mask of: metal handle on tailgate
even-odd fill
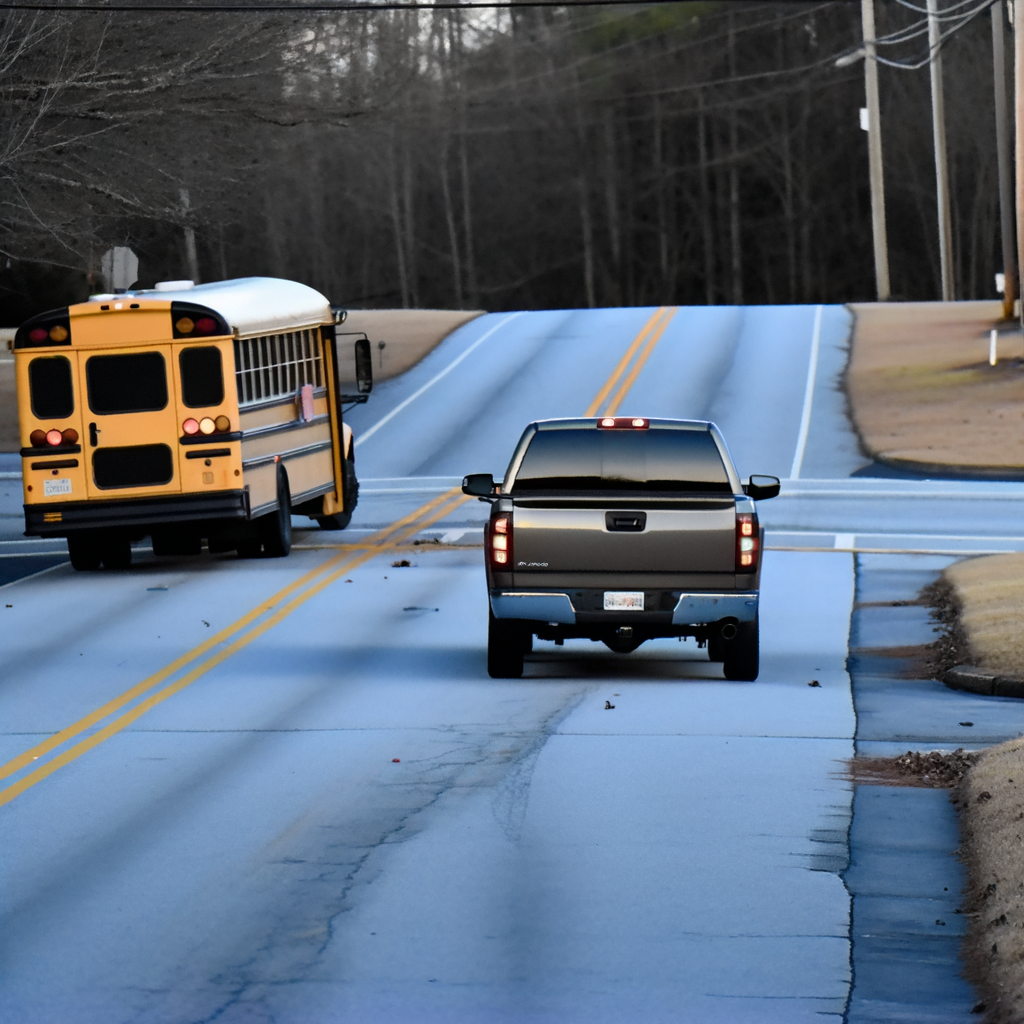
[[[646,512],[640,511],[608,511],[605,517],[606,529],[611,532],[641,532],[645,530],[646,524]]]

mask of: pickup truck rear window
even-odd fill
[[[732,487],[715,441],[708,432],[687,430],[601,430],[590,428],[537,431],[530,443],[513,484],[511,493],[615,491],[619,492],[732,493]]]

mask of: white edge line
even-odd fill
[[[845,490],[832,489],[828,490],[791,490],[783,489],[777,497],[784,498],[840,498],[844,500],[864,498],[872,500],[882,498],[899,498],[956,501],[970,500],[999,501],[1021,501],[1021,492],[960,492],[948,491],[944,492],[934,491],[875,491],[851,489]]]
[[[851,537],[857,540],[880,538],[884,540],[918,539],[924,541],[956,541],[995,544],[1024,544],[1024,537],[994,537],[990,535],[983,537],[973,534],[886,534],[886,532],[857,532],[853,534],[832,529],[772,529],[770,527],[765,530],[765,542],[772,538],[829,537]]]
[[[45,550],[37,552],[0,552],[0,560],[16,558],[31,558],[54,557],[60,557],[67,561],[68,555],[66,551]]]
[[[37,578],[42,575],[52,572],[70,563],[65,561],[56,565],[45,568],[39,571],[10,582],[6,584],[0,585],[0,590],[5,590],[23,583],[29,580]]]
[[[399,488],[360,488],[360,495],[405,494],[443,493],[452,487],[437,487],[439,486],[425,487]]]
[[[795,480],[799,479],[807,441],[809,430],[820,343],[821,325],[823,306],[819,304],[816,309],[812,339],[811,350],[802,414],[796,449],[790,474],[790,479]]]
[[[511,320],[523,314],[521,310],[507,316],[487,331],[447,366],[375,424],[355,439],[354,447],[358,447],[362,443],[367,440],[382,427],[430,388],[449,373],[478,347],[498,330]]]

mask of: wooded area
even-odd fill
[[[0,172],[4,176],[0,226],[0,318],[7,323],[99,288],[99,258],[110,245],[131,245],[140,256],[140,284],[167,278],[266,274],[303,280],[338,302],[370,307],[543,308],[622,304],[847,301],[874,298],[866,144],[857,116],[864,101],[863,64],[836,69],[834,59],[860,42],[859,3],[690,2],[654,7],[272,14],[10,13],[0,16]],[[986,14],[956,33],[944,50],[957,298],[993,297],[999,250],[990,29]],[[940,293],[928,73],[880,69],[891,270],[894,298],[935,299]],[[877,3],[880,35],[920,17],[895,3]]]

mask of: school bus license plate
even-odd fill
[[[61,478],[59,479],[50,479],[44,481],[44,497],[68,495],[72,494],[72,481],[68,478]]]
[[[604,610],[611,611],[631,610],[644,611],[644,592],[604,592]]]

